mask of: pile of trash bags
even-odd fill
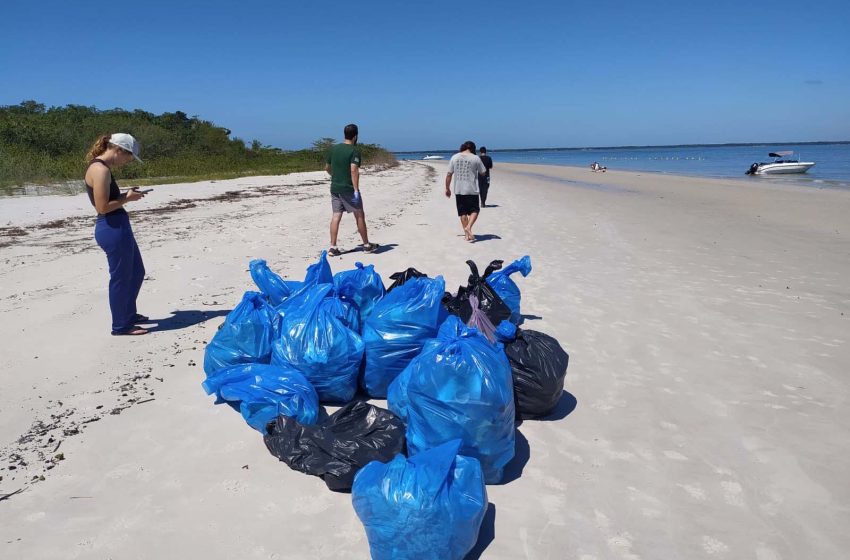
[[[264,259],[250,261],[249,273],[259,291],[247,291],[205,347],[203,390],[238,411],[249,425],[262,434],[269,452],[294,470],[320,477],[331,491],[351,491],[355,511],[365,526],[373,558],[463,558],[475,545],[488,502],[485,484],[500,483],[514,455],[517,420],[550,416],[562,398],[569,357],[556,339],[543,333],[522,328],[521,292],[511,275],[531,273],[531,259],[526,255],[503,268],[501,259],[490,262],[481,275],[475,262],[467,261],[471,276],[455,293],[447,293],[445,279],[411,268],[391,274],[387,289],[373,265],[355,264],[355,268],[333,274],[325,252],[308,267],[303,280],[286,279],[273,271]],[[370,398],[387,398],[387,410],[366,402]],[[322,405],[342,406],[329,416]]]

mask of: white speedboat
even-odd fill
[[[756,175],[773,174],[793,174],[804,173],[810,168],[814,166],[816,162],[803,162],[794,159],[790,159],[794,152],[792,151],[769,152],[769,157],[776,158],[771,162],[753,163],[746,174]]]
[[[444,159],[444,157],[439,155],[427,155],[423,157],[423,160],[440,160]]]

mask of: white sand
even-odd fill
[[[475,231],[486,239],[473,245],[463,242],[452,203],[441,195],[445,163],[408,163],[388,171],[365,173],[362,184],[372,239],[392,249],[372,256],[356,252],[330,261],[337,272],[358,260],[374,264],[383,277],[412,265],[432,275],[442,273],[453,291],[468,275],[464,262],[532,256],[534,272],[520,284],[528,327],[556,336],[572,356],[566,383],[578,406],[562,420],[522,423],[511,483],[487,488],[496,513],[486,518],[478,551],[483,559],[685,558],[838,559],[850,550],[850,464],[848,389],[850,317],[850,193],[748,181],[712,180],[537,166],[506,165],[497,163],[489,202]],[[322,481],[290,470],[267,452],[260,436],[227,406],[214,406],[201,388],[204,344],[251,283],[246,266],[250,258],[265,257],[274,269],[297,279],[326,246],[329,209],[323,173],[303,174],[160,187],[130,210],[149,276],[140,297],[140,311],[165,320],[165,330],[136,339],[109,337],[106,261],[92,239],[91,210],[83,196],[0,199],[0,228],[23,227],[28,235],[0,238],[0,376],[0,495],[26,489],[0,503],[0,558],[82,558],[367,558],[368,546],[348,495],[329,492]],[[167,213],[138,212],[236,190],[253,196],[206,202]],[[342,245],[358,243],[350,215],[343,220]],[[64,459],[45,472],[46,459],[60,441]],[[15,443],[39,421],[48,427],[30,442]],[[57,228],[37,229],[38,223],[82,215]],[[18,452],[28,464],[10,472],[12,452]],[[129,407],[128,400],[156,399]]]

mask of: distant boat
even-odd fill
[[[769,162],[753,163],[745,174],[755,175],[774,174],[793,174],[804,173],[810,168],[814,166],[816,162],[803,162],[793,159],[787,159],[794,155],[792,151],[769,152],[769,157],[775,158],[773,162]]]
[[[439,155],[427,155],[423,157],[423,160],[440,160],[444,159],[444,157]]]

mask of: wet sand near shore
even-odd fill
[[[533,273],[519,280],[527,328],[550,333],[571,353],[565,396],[554,418],[518,425],[517,453],[504,484],[487,487],[491,504],[473,557],[498,559],[631,558],[841,558],[850,545],[850,488],[844,483],[850,460],[850,414],[847,410],[850,324],[850,192],[789,185],[531,165],[496,163],[488,203],[476,227],[477,243],[465,243],[452,201],[441,195],[446,162],[404,162],[394,169],[365,171],[362,182],[371,239],[383,246],[376,255],[355,251],[330,260],[334,272],[372,262],[384,278],[409,266],[446,278],[450,291],[466,281],[468,258],[483,268],[492,259],[532,258]],[[0,354],[0,498],[0,556],[14,558],[366,558],[369,547],[348,495],[329,492],[322,481],[290,470],[269,454],[258,434],[227,406],[214,406],[201,388],[204,345],[250,283],[248,260],[263,257],[280,274],[298,279],[327,245],[327,182],[324,173],[297,174],[158,187],[129,211],[148,274],[140,296],[140,311],[160,321],[152,334],[135,339],[109,337],[106,260],[92,238],[93,220],[86,196],[0,199],[0,304],[3,350]],[[345,216],[341,230],[343,248],[359,244],[352,217]]]

